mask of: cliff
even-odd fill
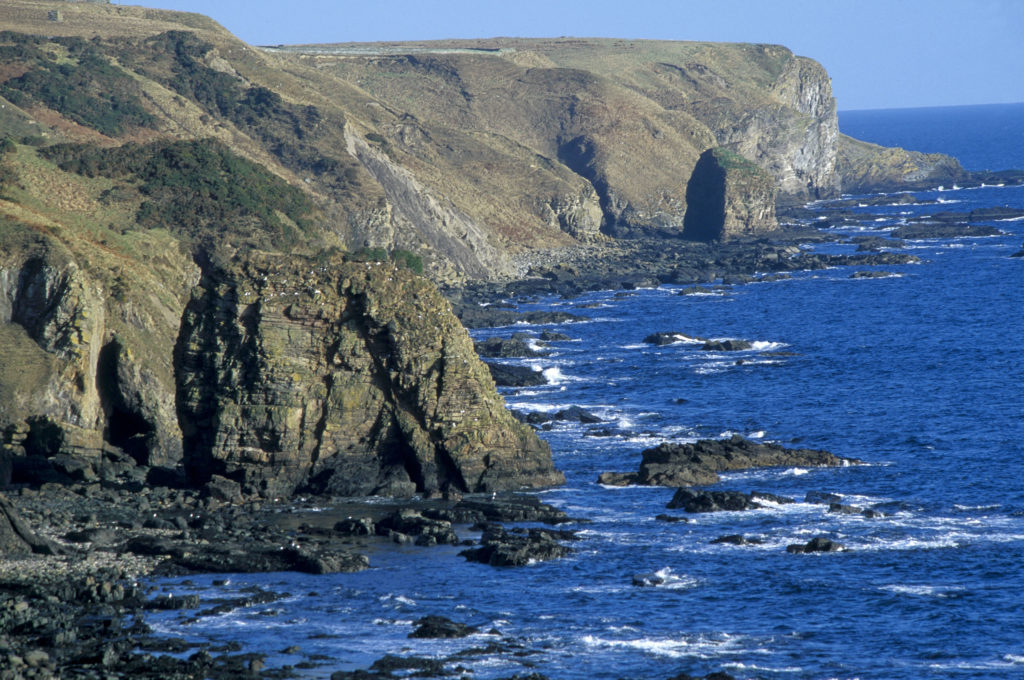
[[[688,208],[684,220],[684,237],[699,241],[723,241],[738,237],[759,235],[779,229],[775,214],[776,184],[766,171],[737,153],[717,147],[702,154],[690,178],[687,191]]]
[[[233,485],[246,494],[284,497],[298,491],[348,495],[481,491],[560,484],[547,445],[509,415],[469,337],[435,287],[412,271],[419,262],[410,254],[367,251],[357,254],[328,249],[303,254],[297,246],[316,241],[315,208],[285,182],[215,142],[158,142],[116,146],[6,144],[0,162],[5,178],[0,209],[0,483],[110,480],[121,483],[186,478],[194,485]]]
[[[436,282],[513,276],[513,257],[525,251],[586,243],[610,236],[679,235],[687,205],[687,185],[701,152],[719,146],[735,151],[767,170],[782,195],[801,199],[835,195],[840,184],[835,168],[838,130],[828,76],[820,66],[779,46],[618,40],[494,40],[409,44],[339,45],[259,49],[246,45],[203,16],[112,5],[13,0],[0,6],[0,21],[10,31],[3,41],[0,93],[6,103],[0,117],[14,139],[33,137],[52,142],[92,142],[102,146],[167,139],[214,139],[304,191],[318,208],[317,224],[303,236],[350,251],[366,247],[415,252]],[[53,96],[62,87],[72,96]]]
[[[199,485],[215,474],[241,482],[244,491],[286,496],[297,490],[348,496],[373,494],[407,496],[416,492],[485,491],[562,483],[563,477],[552,468],[549,449],[530,429],[514,420],[497,394],[488,370],[476,356],[471,339],[433,286],[388,262],[318,263],[265,256],[224,266],[210,264],[185,311],[176,349],[179,415],[185,442],[185,469]]]
[[[421,272],[436,283],[512,277],[517,255],[632,236],[684,236],[716,240],[773,229],[773,200],[834,196],[846,171],[860,187],[899,174],[899,181],[929,181],[943,162],[840,140],[828,77],[820,66],[779,46],[615,40],[496,40],[257,49],[243,43],[205,16],[108,4],[7,0],[0,8],[0,251],[0,479],[141,481],[148,474],[270,495],[309,491],[344,494],[472,491],[558,483],[546,445],[510,418],[462,328]]]
[[[236,481],[245,493],[285,497],[298,490],[344,495],[407,495],[443,491],[479,491],[561,483],[546,445],[508,413],[470,339],[433,285],[390,262],[345,262],[338,258],[308,259],[267,254],[212,263],[206,258],[177,258],[175,275],[117,292],[108,281],[87,271],[100,266],[87,246],[77,253],[29,224],[5,221],[0,281],[0,330],[5,344],[0,369],[0,432],[5,460],[17,482],[109,479],[157,468],[183,471],[194,485],[203,486],[215,475]],[[149,262],[120,262],[122,275],[135,279],[154,274]]]
[[[869,193],[881,191],[904,190],[927,188],[963,181],[969,176],[956,159],[942,154],[929,154],[897,148],[883,147],[841,135],[837,160],[837,170],[842,173],[844,191],[851,193]]]

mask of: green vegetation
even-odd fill
[[[414,252],[401,249],[395,249],[389,253],[384,247],[365,247],[344,256],[347,261],[362,262],[382,262],[390,260],[398,267],[405,268],[422,275],[423,271],[423,265],[422,258]]]
[[[101,176],[134,184],[145,198],[136,215],[137,224],[147,228],[163,228],[195,238],[239,237],[255,246],[287,249],[296,244],[300,231],[308,228],[312,203],[304,193],[258,165],[240,157],[215,140],[164,142],[147,145],[128,144],[117,148],[99,148],[93,145],[60,144],[41,150],[40,154],[57,163],[62,170],[90,177]],[[113,189],[102,198],[114,201],[123,189]]]
[[[244,87],[237,78],[209,67],[201,59],[214,47],[188,31],[169,31],[147,40],[146,58],[170,59],[170,64],[162,64],[163,71],[170,71],[170,78],[162,78],[154,74],[149,75],[163,81],[179,94],[193,99],[210,114],[227,119],[259,140],[287,167],[319,176],[342,173],[343,162],[323,155],[309,143],[323,117],[315,106],[301,106],[288,103],[277,93],[265,87]]]
[[[732,172],[750,175],[761,175],[765,173],[758,165],[736,152],[724,147],[716,147],[712,152],[720,167],[728,172]]]
[[[410,251],[401,249],[394,249],[391,254],[391,258],[399,267],[403,267],[421,275],[423,274],[423,265],[422,258],[418,255]]]
[[[11,168],[9,164],[5,162],[5,157],[16,149],[16,144],[8,137],[4,137],[0,142],[0,198],[7,198],[6,189],[11,185],[18,181],[18,177],[16,171]]]
[[[66,50],[67,58],[63,59],[52,49],[48,49],[46,39],[3,31],[0,35],[0,62],[21,64],[28,68],[25,73],[0,84],[0,93],[14,104],[22,107],[38,102],[83,125],[110,136],[118,136],[131,127],[150,127],[154,119],[143,108],[138,96],[138,86],[128,74],[110,63],[98,45],[79,38],[51,38],[52,43]]]

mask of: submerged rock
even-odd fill
[[[943,221],[937,221],[903,225],[893,230],[892,235],[896,238],[911,240],[930,239],[942,239],[968,237],[975,237],[996,236],[1004,233],[1000,230],[992,226],[963,223],[951,223]]]
[[[521,337],[504,338],[494,337],[474,343],[475,350],[481,357],[500,358],[516,358],[545,356],[545,354],[535,350]]]
[[[682,342],[704,342],[706,339],[686,335],[682,333],[674,332],[658,332],[646,336],[642,342],[662,346]]]
[[[701,349],[707,351],[745,351],[753,348],[753,344],[748,341],[732,339],[720,341],[710,340],[705,342]]]

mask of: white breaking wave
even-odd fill
[[[900,594],[917,596],[940,597],[949,597],[951,594],[965,591],[964,586],[946,586],[919,584],[915,585],[909,584],[891,584],[879,587],[879,590]]]
[[[748,647],[744,638],[722,633],[715,635],[706,635],[702,634],[687,636],[680,638],[643,638],[631,640],[609,639],[591,635],[584,635],[580,639],[584,646],[600,649],[615,649],[624,648],[637,650],[654,655],[672,658],[688,658],[711,659],[727,654],[746,653],[771,654],[771,651],[758,646]]]
[[[663,567],[663,568],[648,574],[641,574],[634,576],[634,583],[641,580],[644,586],[661,588],[674,590],[681,589],[689,589],[697,586],[701,582],[697,578],[686,575],[678,575],[673,573],[671,567]]]
[[[755,351],[770,351],[779,349],[788,346],[787,343],[768,341],[752,341],[752,349]]]

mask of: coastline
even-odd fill
[[[380,500],[312,498],[277,501],[202,494],[198,490],[155,486],[143,482],[145,470],[117,482],[50,484],[5,492],[24,521],[46,542],[58,548],[51,554],[0,560],[0,628],[8,632],[0,639],[1,678],[56,677],[73,667],[79,677],[105,677],[119,673],[130,677],[287,677],[292,670],[263,668],[262,657],[237,650],[214,650],[214,645],[191,645],[154,636],[142,621],[145,611],[198,605],[198,602],[152,598],[143,584],[162,575],[200,573],[182,568],[182,563],[212,565],[222,559],[225,571],[245,571],[240,565],[256,566],[262,554],[264,570],[282,569],[282,563],[266,556],[272,551],[287,553],[291,568],[323,574],[325,571],[351,571],[363,566],[357,555],[376,542],[376,546],[418,542],[418,536],[387,528],[383,534],[363,533],[355,528],[342,534],[333,529],[346,518],[370,518],[375,523],[403,510],[468,526],[474,521],[530,522],[531,517],[512,511],[483,518],[454,512],[462,501],[488,503],[489,497]],[[804,252],[800,244],[849,239],[806,229],[790,232],[789,238],[710,245],[666,240],[610,243],[524,258],[522,265],[528,277],[507,284],[478,284],[450,294],[457,306],[499,303],[508,296],[563,294],[567,298],[586,290],[616,290],[665,284],[720,285],[718,282],[746,283],[789,271],[834,267],[837,264],[904,264],[913,257],[885,249],[895,241],[860,241],[862,252],[840,258]],[[246,551],[228,558],[223,546],[244,541]],[[340,670],[336,677],[393,677],[388,670],[374,670],[377,675],[361,676]],[[828,219],[841,221],[845,207],[838,203]],[[560,544],[572,540],[571,532],[546,538]],[[420,524],[426,537],[437,528],[436,524]],[[136,551],[124,548],[129,539],[136,540]],[[505,313],[500,304],[481,307]],[[67,540],[77,531],[82,542]]]

